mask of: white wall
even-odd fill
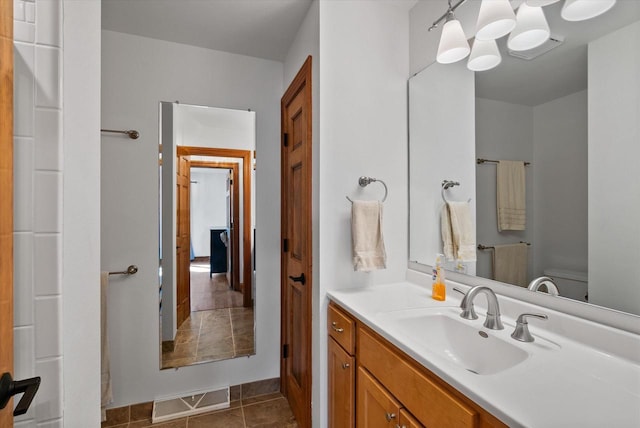
[[[314,319],[314,381],[313,410],[314,426],[327,426],[326,322],[327,290],[371,285],[401,280],[405,277],[407,258],[407,82],[409,75],[409,8],[416,2],[392,1],[326,1],[319,4],[320,28],[320,82],[319,225],[319,279],[315,283],[317,298],[314,308],[318,315]],[[370,273],[354,272],[352,264],[350,221],[351,204],[344,198],[380,198],[383,194],[382,186],[375,183],[362,190],[356,182],[361,174],[385,180],[390,190],[384,209],[383,229],[387,254],[387,269]]]
[[[227,187],[228,169],[192,168],[191,173],[191,238],[195,257],[208,257],[210,253],[210,229],[214,228],[218,229],[226,227],[228,217],[227,202]]]
[[[100,2],[80,2],[72,0],[65,0],[63,4],[64,10],[64,52],[63,61],[64,71],[63,94],[64,104],[63,127],[64,140],[63,221],[63,287],[64,303],[63,307],[64,351],[64,427],[97,427],[100,419],[100,245],[100,67],[100,23],[101,11]]]
[[[164,371],[159,371],[158,292],[158,173],[157,169],[158,119],[158,104],[160,100],[255,111],[258,163],[279,157],[279,100],[282,93],[282,63],[107,31],[102,31],[102,126],[119,129],[138,129],[142,136],[136,141],[118,136],[102,136],[102,268],[120,270],[135,262],[141,270],[130,278],[114,278],[111,283],[109,315],[114,399],[114,407],[151,400],[195,390],[279,376],[279,312],[272,310],[279,305],[279,272],[267,264],[280,256],[271,249],[279,247],[279,171],[258,168],[257,211],[258,259],[256,295],[257,353],[255,357],[230,360]]]
[[[534,178],[533,187],[534,223],[534,245],[533,250],[535,255],[533,277],[541,276],[546,268],[559,268],[586,272],[588,255],[587,222],[588,213],[587,198],[588,177],[587,172],[587,91],[586,90],[533,107],[533,161],[531,166]]]
[[[533,108],[500,101],[476,98],[475,130],[476,140],[476,158],[515,160],[533,162]],[[477,243],[489,246],[497,244],[508,244],[523,241],[532,243],[529,253],[529,279],[531,275],[535,249],[539,244],[533,241],[534,214],[535,208],[533,195],[534,171],[532,165],[525,167],[526,181],[526,208],[527,222],[525,231],[508,231],[498,232],[497,225],[496,200],[496,164],[488,163],[476,166]],[[478,251],[477,275],[487,278],[492,278],[492,251]]]
[[[589,162],[589,218],[588,222],[589,242],[589,302],[640,315],[640,288],[637,281],[640,276],[640,247],[638,243],[640,236],[640,193],[638,160],[640,156],[640,80],[640,22],[636,22],[589,44],[589,64],[588,75],[590,92],[588,108],[589,124]]]

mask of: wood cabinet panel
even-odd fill
[[[353,355],[355,352],[355,322],[343,311],[338,307],[332,304],[328,308],[328,314],[327,318],[329,335],[335,339],[349,354]]]
[[[437,383],[428,378],[411,364],[406,356],[402,357],[364,328],[358,328],[358,356],[359,364],[365,367],[420,421],[426,426],[442,428],[473,428],[478,427],[479,416],[477,412]]]
[[[424,428],[422,424],[421,424],[410,414],[404,409],[401,409],[399,416],[399,428]]]
[[[355,425],[355,358],[347,353],[334,339],[328,338],[328,369],[329,373],[328,388],[329,427],[334,428],[353,428]]]
[[[357,391],[357,408],[356,419],[358,428],[396,428],[399,421],[400,403],[363,367],[358,366]]]

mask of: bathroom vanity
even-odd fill
[[[329,292],[328,317],[329,427],[502,427],[599,426],[640,427],[640,337],[499,295],[504,330],[492,330],[483,326],[487,300],[480,296],[475,303],[479,318],[475,320],[461,319],[459,306],[462,295],[453,291],[451,283],[447,284],[447,298],[443,303],[431,300],[429,286],[404,282],[380,286]],[[548,321],[531,320],[529,326],[535,341],[524,343],[511,338],[517,316],[524,312],[544,313],[550,317]],[[614,340],[621,349],[607,347],[605,336],[617,335]],[[470,288],[462,284],[454,284],[466,292]]]
[[[477,427],[502,427],[506,426],[471,400],[466,397],[384,338],[336,304],[331,302],[328,311],[329,345],[329,407],[331,427],[353,427],[356,419],[359,427],[397,426],[409,428],[422,426],[472,428]]]

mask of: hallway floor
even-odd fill
[[[194,260],[190,266],[191,296],[191,311],[199,311],[243,306],[243,297],[241,292],[230,289],[228,280],[225,273],[215,273],[210,277],[210,268],[208,260],[203,261],[199,260]]]

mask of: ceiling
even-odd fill
[[[109,30],[277,61],[284,61],[287,52],[313,0],[102,0],[102,28]],[[618,0],[613,9],[595,19],[579,22],[564,21],[560,16],[562,1],[544,8],[553,36],[562,36],[565,42],[559,47],[531,61],[510,57],[506,51],[506,36],[498,41],[504,59],[496,69],[476,74],[477,95],[480,97],[533,106],[585,89],[587,85],[587,43],[613,31],[640,19],[640,0]],[[473,35],[481,0],[469,0],[456,10],[456,16],[461,22],[467,36]],[[446,9],[446,0],[420,0],[442,3],[442,14]],[[524,0],[511,0],[512,5],[515,9]],[[438,31],[424,35],[428,37],[440,37]]]
[[[102,25],[103,29],[244,55],[278,61],[284,61],[287,52],[311,4],[311,0],[102,0]]]

